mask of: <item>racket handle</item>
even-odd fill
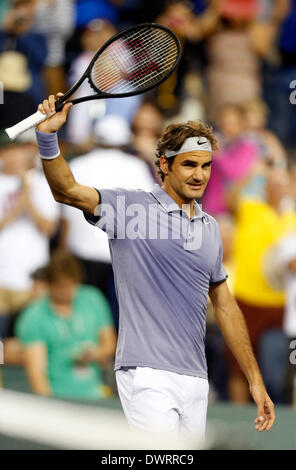
[[[21,134],[26,131],[36,126],[47,119],[49,116],[44,114],[39,111],[36,112],[36,113],[30,116],[12,127],[8,128],[5,130],[11,140],[13,140]],[[51,115],[55,114],[56,113],[52,113]]]

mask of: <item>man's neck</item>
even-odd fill
[[[195,199],[190,200],[182,198],[172,187],[168,185],[167,185],[165,181],[163,185],[162,184],[162,189],[176,202],[181,209],[184,209],[187,214],[190,219],[194,216],[194,207]],[[184,208],[184,206],[188,206],[186,207]]]
[[[66,318],[71,317],[72,313],[73,313],[71,304],[66,304],[55,302],[52,300],[51,302],[54,312],[60,316]]]

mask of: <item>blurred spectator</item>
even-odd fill
[[[284,331],[289,338],[293,338],[296,337],[296,317],[295,302],[294,302],[296,293],[295,289],[296,257],[296,232],[294,231],[283,237],[279,241],[270,251],[267,265],[269,273],[268,280],[275,289],[281,290],[285,287],[287,303],[286,304],[286,314],[284,322]]]
[[[86,155],[73,159],[70,165],[75,178],[81,183],[98,188],[112,188],[117,187],[148,190],[152,189],[154,181],[146,164],[130,154],[125,153],[124,148],[130,143],[132,135],[128,124],[122,117],[110,115],[99,121],[95,129],[95,135],[99,147]],[[84,221],[81,212],[69,206],[64,206],[63,217],[65,219],[67,228],[64,232],[66,247],[82,261],[86,275],[86,283],[100,288],[108,298],[112,308],[116,327],[118,323],[118,307],[114,287],[113,273],[107,235]]]
[[[33,281],[32,292],[32,299],[34,300],[39,298],[45,295],[48,291],[47,272],[46,267],[41,267],[32,273],[31,277]]]
[[[296,42],[295,38],[296,18],[296,0],[281,0],[284,6],[286,2],[286,8],[281,11],[280,17],[285,20],[281,24],[277,44],[278,42],[279,61],[274,64],[266,64],[265,71],[265,98],[271,111],[269,118],[269,124],[271,128],[288,148],[296,149],[296,107],[290,101],[290,95],[295,88],[293,84],[296,76]]]
[[[213,31],[216,27],[220,14],[218,6],[220,0],[204,1],[197,0],[195,3],[187,0],[170,0],[166,2],[165,1],[162,13],[157,17],[157,21],[169,28],[175,31],[180,38],[185,38],[191,41],[197,41],[203,38]],[[194,15],[196,11],[199,15]],[[198,1],[199,5],[195,5]]]
[[[31,74],[32,81],[31,85],[27,93],[33,100],[36,105],[42,101],[45,95],[44,82],[43,83],[42,70],[47,54],[46,43],[45,39],[42,35],[32,32],[35,10],[35,0],[15,0],[11,2],[11,7],[4,19],[0,32],[0,54],[12,52],[13,51],[23,55],[27,62],[27,73]]]
[[[118,20],[118,8],[123,4],[125,0],[76,0],[76,23],[78,27],[83,27],[87,25],[90,21],[96,18],[101,18],[109,21],[116,24]]]
[[[166,81],[157,88],[156,93],[157,104],[163,112],[170,116],[179,111],[180,103],[180,96],[182,89],[182,82],[186,67],[184,60],[184,54],[186,57],[186,39],[188,34],[195,26],[194,22],[195,18],[190,2],[182,1],[172,1],[166,3],[163,12],[156,18],[155,22],[163,25],[174,31],[180,40],[183,50],[183,56],[179,67]]]
[[[246,320],[254,350],[258,355],[258,345],[262,335],[270,329],[277,329],[281,330],[282,326],[284,310],[284,294],[273,289],[267,281],[264,270],[265,258],[270,248],[284,235],[296,229],[296,216],[294,204],[291,195],[290,177],[287,170],[275,168],[265,169],[265,200],[261,201],[248,197],[239,198],[238,194],[233,191],[229,198],[232,207],[235,211],[237,223],[233,252],[235,277],[234,282],[234,294]],[[232,401],[239,402],[247,402],[249,398],[248,386],[232,354],[228,350],[229,368],[229,396]],[[271,361],[264,363],[265,374],[273,374]],[[242,189],[244,182],[237,186]]]
[[[201,75],[197,71],[192,70],[187,72],[184,77],[184,82],[183,97],[180,108],[178,113],[171,118],[166,120],[166,124],[176,122],[185,122],[192,119],[195,120],[205,120],[205,91]]]
[[[65,57],[65,42],[72,33],[75,25],[75,6],[73,0],[38,0],[36,6],[34,27],[34,31],[43,35],[46,37],[48,51],[45,64],[45,74],[47,85],[47,94],[55,94],[60,91],[64,91],[66,84],[64,67]]]
[[[267,264],[267,269],[268,279],[271,285],[277,289],[284,289],[286,301],[283,328],[285,334],[287,338],[286,350],[290,354],[296,347],[296,259],[296,232],[293,232],[281,239],[270,251]],[[286,397],[289,404],[296,405],[296,368],[294,363],[285,356],[286,363],[289,364],[286,380]]]
[[[36,110],[33,99],[27,94],[32,84],[32,77],[27,67],[27,61],[24,55],[14,51],[7,51],[0,54],[0,81],[4,91],[3,96],[3,103],[1,104],[0,125],[0,129],[6,128],[16,124],[19,121],[34,113]]]
[[[145,101],[138,110],[133,120],[132,127],[133,134],[132,147],[136,154],[148,164],[151,169],[152,176],[155,177],[154,167],[156,146],[164,125],[162,113],[156,105],[151,101]]]
[[[9,0],[2,0],[0,4],[0,24],[1,26],[4,17],[7,11],[9,6],[8,5]]]
[[[4,347],[5,365],[24,365],[24,351],[23,347],[18,338],[9,335],[9,337],[4,339]],[[31,294],[30,303],[46,295],[48,291],[47,272],[46,267],[42,267],[33,272],[31,276],[33,283],[31,290]],[[11,334],[13,334],[14,325],[11,328]]]
[[[258,156],[258,150],[257,146],[245,133],[245,122],[243,109],[237,105],[227,105],[222,108],[219,119],[219,132],[218,136],[220,149],[214,154],[212,168],[212,173],[202,202],[205,210],[214,216],[218,216],[229,212],[227,205],[227,193],[232,184],[243,179],[249,173],[251,168]]]
[[[215,122],[220,109],[225,103],[241,104],[249,100],[260,98],[262,89],[261,70],[261,60],[269,55],[278,27],[275,21],[276,14],[280,19],[282,12],[277,8],[277,4],[283,0],[278,0],[275,4],[269,18],[260,19],[260,2],[256,0],[214,0],[210,2],[219,14],[215,28],[212,26],[212,34],[207,41],[209,66],[207,72],[209,99],[209,116]]]
[[[77,107],[73,108],[69,117],[67,131],[68,138],[72,143],[83,144],[87,142],[90,138],[92,133],[95,120],[109,114],[118,114],[131,121],[141,102],[140,96],[126,98],[91,101],[82,103]],[[77,58],[73,63],[70,72],[70,85],[74,84],[84,73],[95,53],[106,41],[116,33],[115,27],[109,21],[101,19],[95,19],[86,25],[84,30],[82,31],[80,39],[83,52]],[[89,84],[86,80],[75,94],[75,98],[96,94]]]
[[[32,279],[30,277],[33,271],[47,263],[48,259],[48,240],[55,230],[58,213],[58,206],[54,200],[44,177],[34,169],[34,162],[36,154],[36,148],[28,144],[15,144],[1,150],[2,171],[0,175],[0,336],[5,336],[11,316],[19,311],[31,298]]]
[[[259,62],[256,53],[255,46],[252,42],[249,32],[249,25],[256,15],[256,11],[254,1],[250,2],[250,7],[241,12],[241,17],[237,10],[231,8],[233,2],[222,1],[221,12],[222,16],[216,31],[208,40],[208,56],[209,64],[207,72],[208,89],[209,97],[209,116],[215,123],[217,119],[217,114],[223,105],[227,103],[240,104],[248,100],[260,97],[261,87],[259,69]]]
[[[265,103],[260,100],[253,100],[255,101],[246,102],[243,107],[245,114],[246,130],[250,136],[250,137],[254,139],[258,146],[261,158],[270,159],[276,159],[278,162],[281,161],[285,164],[287,159],[286,151],[280,141],[274,133],[267,128],[268,114],[268,109]]]
[[[111,318],[109,306],[101,292],[92,287],[80,285],[81,279],[81,270],[79,264],[73,256],[63,250],[58,250],[53,253],[47,271],[47,278],[49,285],[49,295],[41,298],[26,308],[19,318],[16,325],[16,333],[24,348],[25,365],[30,383],[34,392],[40,395],[80,399],[96,399],[106,396],[103,385],[101,367],[109,363],[114,357],[116,340]]]

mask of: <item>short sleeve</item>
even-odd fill
[[[84,214],[85,219],[91,224],[96,226],[108,234],[108,238],[113,239],[125,233],[126,219],[125,220],[126,208],[132,198],[132,194],[136,191],[131,191],[120,188],[114,188],[116,189],[97,190],[100,197],[100,203],[95,210],[95,215]]]
[[[16,323],[15,328],[15,333],[17,337],[23,345],[27,345],[35,343],[46,343],[46,336],[42,319],[41,315],[36,310],[36,306],[30,306],[22,312]]]
[[[210,280],[210,284],[220,283],[225,281],[228,277],[222,263],[223,255],[223,250],[222,243],[219,226],[218,226],[217,222],[215,222],[216,226],[216,238],[218,246],[218,253],[216,262],[213,267],[211,274]]]

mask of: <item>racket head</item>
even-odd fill
[[[174,71],[180,62],[181,54],[181,46],[178,38],[171,30],[162,25],[154,23],[144,23],[124,30],[112,37],[96,52],[86,72],[90,84],[94,91],[103,97],[125,97],[132,96],[149,91],[164,82]]]

